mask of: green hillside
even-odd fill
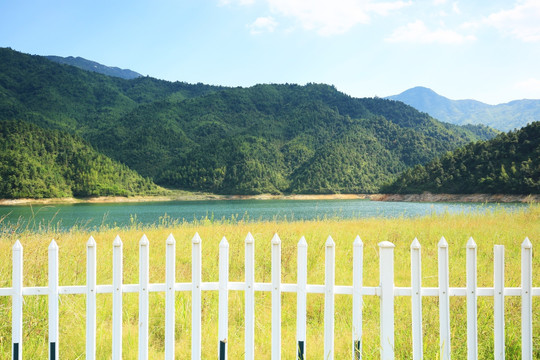
[[[540,194],[540,122],[535,122],[519,130],[502,134],[491,140],[472,143],[460,148],[437,159],[424,166],[417,166],[404,172],[397,180],[390,185],[383,188],[383,192],[394,193],[419,193],[423,192],[444,193],[498,193],[521,194]]]
[[[163,191],[148,179],[143,178],[135,172],[97,152],[89,145],[77,137],[55,130],[46,130],[21,121],[0,121],[0,198],[25,198],[80,197],[115,195],[124,196],[162,193]]]
[[[441,123],[401,103],[379,99],[354,99],[327,85],[310,84],[305,86],[291,85],[259,85],[249,88],[228,89],[183,101],[163,101],[141,106],[122,117],[90,141],[108,154],[117,158],[145,176],[151,177],[159,184],[177,188],[225,193],[367,193],[376,192],[380,185],[408,167],[431,160],[437,154],[441,154],[479,137],[468,129]],[[484,128],[483,136],[495,134]]]
[[[464,127],[442,123],[400,102],[381,99],[359,99],[348,96],[327,85],[258,85],[248,88],[227,88],[199,84],[173,83],[146,77],[128,80],[107,76],[52,62],[43,57],[26,55],[9,49],[0,49],[0,120],[23,120],[46,128],[59,129],[81,137],[102,153],[151,179],[157,184],[173,188],[235,194],[286,193],[371,193],[409,167],[421,164],[471,141],[493,137],[496,133],[489,128],[477,126]]]

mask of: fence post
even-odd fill
[[[272,360],[277,360],[281,359],[281,241],[278,235],[276,233],[271,240],[272,248],[271,259],[272,263],[271,268],[272,296],[272,319],[271,326],[272,330],[271,345],[272,343],[271,356]]]
[[[192,239],[192,360],[201,360],[201,285],[202,257],[201,252],[202,242],[198,233],[196,233]]]
[[[423,357],[423,342],[422,319],[422,304],[421,281],[422,280],[421,273],[421,246],[416,237],[410,246],[411,256],[411,287],[412,317],[412,328],[413,350],[413,360],[421,360]]]
[[[306,319],[307,309],[306,305],[307,297],[307,253],[308,245],[304,237],[302,236],[298,243],[297,248],[297,284],[298,288],[297,295],[297,320],[296,324],[297,328],[297,360],[305,360],[306,356]]]
[[[477,246],[472,237],[468,241],[466,246],[467,250],[466,257],[466,269],[467,277],[466,275],[467,291],[467,352],[469,360],[474,360],[478,359],[477,340],[477,260]]]
[[[48,297],[49,319],[49,360],[58,360],[58,323],[59,319],[58,308],[58,281],[59,283],[58,274],[58,246],[54,239],[50,243],[48,250],[48,262],[49,266],[48,271],[48,290],[49,292]]]
[[[12,336],[13,356],[13,360],[22,360],[22,350],[23,338],[22,336],[23,300],[22,290],[23,286],[23,248],[19,240],[17,240],[12,249],[12,286],[13,290],[12,301]]]
[[[87,279],[86,283],[87,287],[86,292],[86,360],[94,360],[96,356],[96,259],[97,245],[93,237],[91,235],[87,243]]]
[[[175,274],[176,252],[176,241],[171,233],[166,240],[166,281],[165,308],[165,360],[174,360],[175,348]]]
[[[439,311],[440,333],[440,344],[441,360],[450,360],[451,349],[450,342],[450,325],[449,302],[449,284],[448,243],[443,236],[438,243],[438,266],[439,288]]]
[[[254,301],[255,297],[254,288],[254,270],[255,266],[254,259],[254,239],[251,233],[248,233],[245,240],[245,281],[246,285],[245,296],[245,360],[255,360],[255,354],[254,350],[255,336],[254,327],[255,319],[255,306]]]
[[[113,243],[113,300],[112,323],[112,360],[122,360],[122,306],[123,258],[123,245],[119,236],[116,237]]]
[[[325,246],[326,249],[325,254],[325,300],[324,323],[325,332],[324,341],[324,360],[330,360],[334,359],[334,325],[335,317],[334,319],[335,301],[334,295],[335,283],[335,243],[330,235],[327,239]]]
[[[148,359],[148,330],[149,294],[148,290],[149,278],[149,241],[144,233],[139,243],[139,360],[144,360]]]
[[[229,244],[224,236],[219,245],[219,296],[218,303],[218,330],[219,344],[218,348],[219,360],[227,360],[228,324],[228,292],[229,270]]]
[[[352,344],[352,359],[357,360],[361,359],[362,353],[362,321],[363,303],[362,298],[363,276],[363,243],[359,236],[356,237],[353,243],[353,305]]]
[[[522,244],[521,261],[521,301],[522,299],[521,312],[522,352],[522,360],[532,360],[533,349],[532,344],[532,245],[529,239],[526,237]]]
[[[505,360],[505,333],[504,286],[504,245],[495,245],[494,248],[494,360]]]
[[[387,241],[383,241],[378,244],[380,251],[380,324],[381,360],[387,360],[394,359],[394,262],[393,253],[395,245]]]

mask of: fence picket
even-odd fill
[[[416,237],[410,246],[411,250],[411,291],[412,313],[412,327],[413,349],[413,360],[421,360],[423,357],[423,343],[422,320],[422,305],[421,282],[421,246]]]
[[[149,242],[145,234],[143,235],[139,243],[139,360],[148,360],[148,332],[149,294],[148,290],[149,280]]]
[[[439,289],[439,310],[440,332],[440,346],[441,360],[450,360],[451,347],[450,344],[450,334],[449,289],[448,244],[445,238],[443,236],[438,244],[438,267]]]
[[[334,296],[335,280],[335,244],[331,236],[329,236],[325,245],[326,250],[325,253],[325,299],[324,322],[324,359],[330,360],[334,359],[334,326],[335,318],[334,320],[335,300]]]
[[[302,236],[297,245],[297,251],[298,255],[297,262],[297,284],[298,288],[297,293],[297,319],[296,323],[297,329],[297,360],[304,360],[306,357],[306,336],[307,294],[307,253],[308,245],[304,237]]]
[[[175,280],[176,264],[176,241],[171,233],[166,240],[166,275],[165,306],[165,360],[173,360],[175,356],[175,289],[174,289],[176,278]]]
[[[254,252],[254,239],[251,233],[248,233],[245,240],[245,281],[246,285],[245,294],[245,360],[255,360],[255,351],[254,347],[255,341],[255,304],[254,302],[255,298],[254,287],[255,283],[254,272],[255,265],[254,260],[255,259]]]
[[[96,269],[96,261],[97,245],[93,237],[91,235],[87,243],[87,260],[86,303],[86,360],[94,360],[96,356]]]
[[[196,233],[192,239],[192,360],[201,360],[201,287],[202,257],[201,252],[202,242],[198,233]]]
[[[500,245],[495,245],[494,248],[494,360],[505,360],[505,334],[504,287],[504,246]]]
[[[380,324],[381,360],[389,360],[394,359],[394,261],[393,256],[394,244],[387,241],[383,241],[378,244],[379,248],[380,266]]]
[[[533,349],[532,342],[532,245],[529,239],[526,237],[521,246],[522,250],[521,255],[521,320],[522,346],[522,360],[532,360]]]
[[[466,278],[467,288],[467,348],[468,360],[474,360],[478,359],[477,340],[477,253],[476,244],[471,236],[466,246],[467,249],[466,258],[466,272],[467,274]]]
[[[12,301],[12,334],[13,360],[22,360],[22,351],[23,339],[22,335],[23,303],[23,296],[22,292],[23,286],[23,248],[19,240],[17,240],[12,249],[12,286],[13,290]]]
[[[363,243],[359,236],[356,237],[353,243],[353,309],[352,338],[352,360],[360,360],[362,356],[362,315],[363,301],[362,297],[363,275]]]
[[[49,329],[49,360],[58,360],[59,345],[58,338],[58,325],[59,321],[58,302],[58,247],[56,241],[52,240],[48,248],[48,262],[49,266],[48,271],[48,281],[49,285],[48,287]]]
[[[229,244],[224,236],[219,245],[219,298],[218,327],[219,346],[218,348],[219,360],[227,360],[228,329],[228,293],[229,271]]]
[[[123,243],[118,235],[113,242],[113,299],[112,322],[112,356],[113,360],[122,360],[122,310],[123,306],[122,302],[123,272]]]
[[[277,360],[281,359],[281,241],[278,235],[276,234],[272,237],[271,268],[272,298],[272,317],[271,326],[272,330],[271,345],[271,356],[272,360]]]

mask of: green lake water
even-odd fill
[[[522,204],[438,203],[393,202],[379,202],[366,200],[217,200],[215,201],[176,201],[129,203],[39,205],[9,206],[0,206],[0,227],[9,227],[21,229],[30,228],[36,230],[49,228],[67,230],[75,226],[86,229],[93,229],[103,226],[129,226],[135,222],[143,225],[179,222],[191,222],[205,219],[239,221],[266,221],[270,220],[291,221],[331,218],[344,219],[379,217],[393,218],[398,217],[413,217],[444,213],[464,213],[492,211],[497,208],[516,210],[529,205]]]

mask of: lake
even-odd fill
[[[172,201],[129,203],[89,203],[42,205],[0,206],[0,227],[15,227],[19,229],[29,228],[35,230],[52,228],[62,230],[68,230],[74,227],[93,229],[103,226],[129,226],[134,223],[145,225],[165,223],[169,224],[204,220],[253,221],[283,220],[292,221],[330,218],[346,219],[380,217],[394,218],[399,217],[414,217],[447,212],[454,213],[487,212],[497,208],[518,209],[528,206],[520,203],[500,204],[459,203],[381,202],[355,199],[356,200],[218,200],[196,201]]]

